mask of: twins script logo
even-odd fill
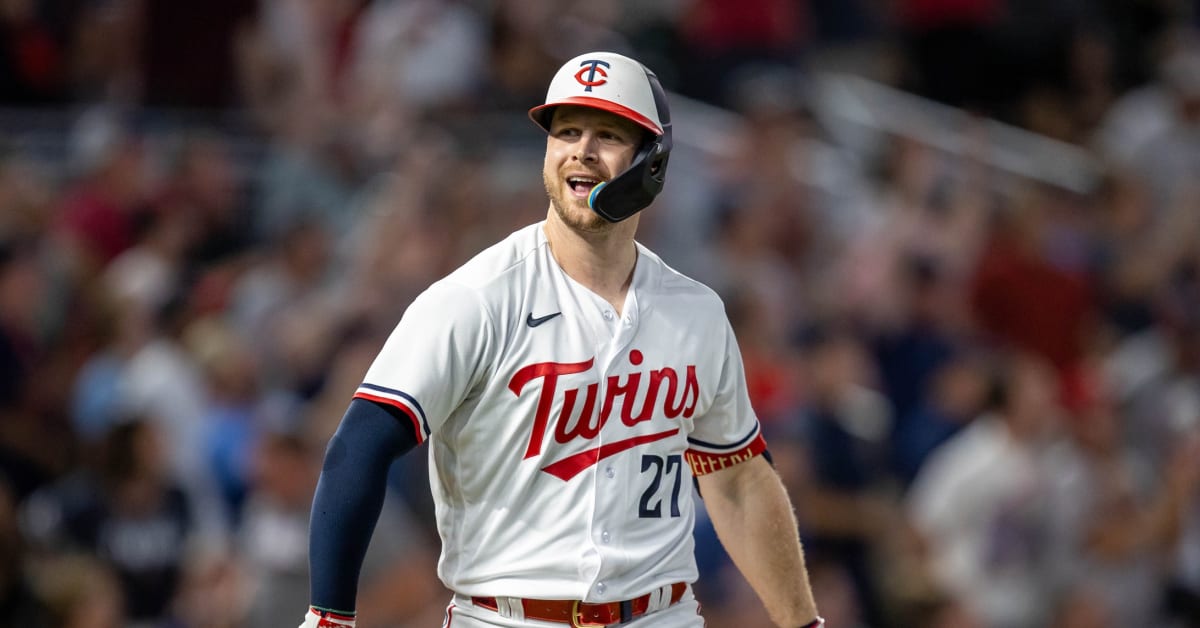
[[[666,367],[644,373],[636,372],[622,376],[612,375],[607,378],[604,400],[597,413],[598,382],[589,383],[583,392],[585,401],[576,413],[576,405],[582,391],[578,388],[568,388],[558,393],[559,377],[590,370],[594,363],[593,358],[583,362],[573,363],[544,362],[529,365],[517,370],[507,386],[518,398],[526,386],[535,380],[542,380],[531,436],[523,458],[527,459],[541,453],[555,403],[561,397],[561,408],[554,422],[554,440],[564,444],[576,439],[593,441],[612,415],[617,398],[621,398],[620,419],[628,428],[651,419],[660,403],[659,396],[662,392],[661,411],[667,419],[689,418],[694,414],[699,392],[695,365],[688,365],[683,380],[675,369]],[[679,432],[679,427],[668,430],[634,436],[592,447],[547,465],[542,470],[565,481],[601,460],[636,446],[667,438]],[[632,365],[639,366],[644,358],[640,351],[632,350],[627,357]],[[647,388],[638,408],[637,398],[643,377],[648,380]]]
[[[599,66],[606,68],[611,67],[609,63],[601,60],[588,60],[581,63],[582,68],[575,74],[575,79],[581,84],[585,86],[585,92],[591,92],[593,87],[603,85],[607,82],[607,72]],[[600,78],[595,78],[598,74]]]

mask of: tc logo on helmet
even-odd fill
[[[581,84],[585,86],[585,92],[591,92],[593,87],[603,85],[607,82],[607,72],[599,66],[607,68],[611,67],[609,63],[601,60],[586,60],[581,63],[581,68],[575,75],[575,79]]]

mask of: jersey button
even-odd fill
[[[615,477],[615,472],[612,466],[606,466],[604,473],[607,478],[611,479]]]
[[[624,323],[626,327],[632,326],[633,321],[631,317],[627,316],[624,319]]]
[[[615,317],[614,313],[610,310],[605,310],[603,314],[603,317],[608,321],[612,321]]]
[[[611,540],[611,535],[608,530],[604,530],[601,535],[601,540],[603,544],[609,544]]]
[[[605,583],[600,582],[595,586],[596,594],[602,594],[606,591],[607,587]]]

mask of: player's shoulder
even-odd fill
[[[528,281],[523,270],[524,264],[534,256],[545,241],[538,224],[522,228],[481,251],[449,274],[429,285],[416,299],[410,309],[417,308],[430,316],[442,319],[452,317],[459,321],[475,320],[479,316],[493,324],[501,317],[507,304],[520,295]]]
[[[541,223],[535,223],[522,228],[481,251],[448,275],[441,281],[480,291],[516,273],[520,267],[545,245],[545,239],[541,231]]]
[[[699,304],[724,310],[724,304],[719,294],[708,285],[681,272],[669,265],[650,249],[638,242],[639,258],[646,261],[652,268],[652,273],[655,278],[656,289],[663,295],[675,299],[683,299],[693,304]]]

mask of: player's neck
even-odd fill
[[[543,225],[552,255],[566,274],[583,286],[606,300],[620,313],[630,284],[637,259],[636,246],[633,239],[634,224],[624,225],[603,234],[584,234],[570,228],[552,217]]]

